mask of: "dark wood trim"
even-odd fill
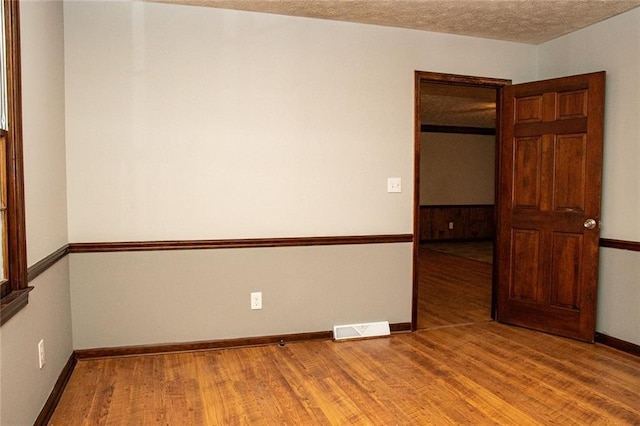
[[[73,243],[65,245],[28,268],[28,283],[33,280],[63,258],[70,253],[82,253],[128,251],[180,250],[197,249],[232,248],[269,247],[294,246],[329,245],[371,244],[412,242],[412,234],[399,234],[397,235],[381,235],[346,237],[318,237],[263,239],[231,240],[150,241],[142,242],[85,243]]]
[[[7,203],[7,244],[6,248],[8,255],[6,266],[8,270],[8,284],[0,287],[1,306],[0,311],[0,325],[7,321],[28,303],[27,270],[26,237],[24,195],[22,129],[21,68],[20,41],[20,14],[18,1],[8,1],[4,1],[5,22],[7,109],[8,128],[6,142],[6,169],[7,185],[6,189]]]
[[[495,88],[497,92],[496,114],[497,118],[496,160],[499,156],[500,126],[500,111],[503,88],[512,84],[511,80],[438,73],[433,72],[415,71],[414,76],[414,197],[413,263],[412,320],[412,330],[417,330],[418,304],[418,270],[417,265],[420,236],[420,156],[421,134],[421,82],[427,82],[444,84],[465,85],[478,87]],[[492,316],[493,318],[496,307],[495,299],[497,286],[496,273],[498,258],[495,256],[492,301]],[[499,167],[499,161],[496,161],[496,188],[498,187]],[[496,210],[498,206],[498,198],[496,195]],[[498,228],[499,223],[495,222]]]
[[[412,323],[410,322],[406,322],[402,323],[396,323],[390,324],[390,331],[393,333],[405,332],[409,332],[412,331]]]
[[[494,205],[494,226],[493,255],[492,284],[491,305],[491,320],[497,320],[498,296],[498,292],[499,260],[500,262],[497,237],[501,225],[499,221],[499,217],[500,199],[499,194],[501,170],[500,171],[501,157],[501,151],[500,147],[502,142],[502,103],[504,96],[504,88],[497,89],[496,104],[496,129],[497,131],[495,144],[496,148],[494,156],[495,171],[494,186],[494,192],[495,196]]]
[[[636,356],[640,356],[640,346],[623,340],[600,333],[595,332],[595,342],[604,345],[608,346],[613,348]]]
[[[63,394],[63,393],[77,363],[77,357],[73,352],[60,374],[51,393],[48,398],[34,423],[34,426],[42,426],[47,425],[53,414]]]
[[[75,355],[78,360],[85,359],[108,358],[126,356],[133,356],[168,353],[175,352],[188,352],[268,345],[273,344],[284,344],[292,342],[315,340],[329,340],[333,338],[333,331],[320,331],[318,332],[313,332],[254,337],[215,340],[207,341],[131,346],[107,348],[85,349],[74,351]],[[410,331],[411,323],[398,323],[389,325],[392,333]]]
[[[12,291],[11,293],[0,300],[0,326],[7,322],[12,317],[28,304],[28,294],[34,287],[27,287],[22,289]]]
[[[481,238],[446,238],[434,240],[427,240],[421,241],[421,244],[438,245],[436,244],[443,243],[445,244],[450,243],[481,242],[495,241],[493,237],[483,237]]]
[[[166,241],[122,242],[104,243],[73,243],[65,245],[27,269],[28,281],[29,283],[70,253],[82,253],[128,251],[180,250],[197,249],[232,248],[270,247],[297,246],[328,245],[369,244],[412,242],[412,234],[399,234],[397,235],[381,235],[346,237],[316,237],[294,238],[258,239],[236,240],[212,240]]]
[[[420,128],[421,133],[441,133],[460,134],[483,135],[496,135],[496,128],[490,128],[479,127],[459,126],[437,125],[422,124]]]
[[[452,204],[450,205],[420,205],[419,207],[420,209],[437,208],[448,208],[469,207],[494,207],[494,204]]]
[[[5,2],[6,45],[7,91],[8,109],[7,113],[9,126],[7,144],[7,202],[9,269],[12,290],[19,290],[27,287],[27,281],[26,266],[27,262],[26,247],[26,235],[24,197],[23,166],[21,79],[20,28],[19,18],[20,14],[18,1]]]
[[[67,244],[57,250],[41,260],[27,269],[28,282],[30,282],[51,267],[60,260],[66,256],[69,252],[69,245]]]
[[[472,76],[440,73],[434,72],[416,71],[416,76],[421,80],[436,83],[462,85],[467,85],[485,87],[501,88],[512,84],[511,79],[501,79]]]
[[[332,331],[325,331],[321,332],[315,332],[281,335],[216,340],[208,341],[190,342],[163,344],[130,346],[107,348],[85,349],[75,351],[77,359],[89,359],[113,357],[145,355],[178,352],[188,352],[254,346],[285,343],[297,341],[331,339],[332,335]]]
[[[618,249],[634,251],[640,251],[640,242],[634,241],[619,240],[615,239],[610,239],[600,238],[599,243],[600,247],[602,247]]]
[[[414,188],[413,201],[414,205],[413,224],[413,232],[414,240],[412,252],[412,297],[411,320],[411,331],[416,331],[418,323],[418,290],[419,286],[418,277],[418,253],[420,238],[421,217],[420,210],[420,175],[421,153],[422,138],[421,137],[421,113],[422,107],[421,84],[423,77],[427,74],[416,71],[414,74]]]
[[[69,253],[121,252],[128,251],[186,250],[204,249],[241,248],[284,247],[313,246],[338,245],[371,244],[402,243],[408,243],[413,241],[413,234],[396,234],[392,235],[335,236],[327,237],[304,237],[282,238],[247,239],[204,240],[160,241],[116,242],[69,243]]]
[[[3,279],[0,284],[0,296],[0,300],[6,296],[8,296],[11,291],[11,284],[7,279]]]

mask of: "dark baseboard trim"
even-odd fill
[[[131,346],[107,348],[85,349],[74,351],[78,359],[110,358],[115,357],[170,353],[175,352],[189,352],[222,349],[277,344],[282,341],[286,343],[295,341],[328,339],[332,339],[332,332],[328,331],[324,332],[319,332],[242,338],[206,341],[148,345]]]
[[[621,351],[640,357],[640,346],[623,340],[600,333],[595,332],[595,342],[603,345],[608,346]]]
[[[205,341],[150,345],[128,346],[122,347],[87,349],[76,350],[74,353],[78,360],[86,359],[107,358],[127,356],[133,356],[179,352],[188,352],[223,349],[256,346],[315,340],[329,340],[333,338],[333,331],[321,331],[314,332],[278,335]],[[402,323],[390,324],[390,328],[393,333],[411,331],[411,323]]]
[[[60,260],[66,256],[69,252],[69,244],[66,244],[57,250],[41,260],[27,269],[27,279],[29,283]]]
[[[599,244],[601,248],[602,247],[635,251],[640,251],[640,242],[632,241],[621,240],[600,238]]]
[[[72,353],[70,357],[59,376],[50,395],[34,423],[35,426],[42,426],[47,425],[55,410],[75,367],[77,360],[75,353]]]
[[[395,234],[391,235],[334,236],[324,237],[303,237],[281,238],[247,239],[201,240],[171,241],[108,242],[70,243],[68,252],[75,253],[115,252],[136,251],[181,250],[237,248],[291,247],[308,246],[343,245],[364,244],[405,243],[413,242],[413,234]]]
[[[412,330],[412,323],[410,322],[406,322],[402,323],[396,323],[390,324],[390,331],[393,333],[407,332],[411,332]]]

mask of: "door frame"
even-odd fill
[[[441,73],[421,71],[415,71],[414,76],[414,196],[413,257],[413,279],[411,325],[411,330],[416,332],[418,325],[418,291],[419,287],[418,268],[418,252],[420,241],[420,170],[421,126],[421,83],[424,82],[454,85],[463,85],[496,89],[496,126],[495,161],[494,230],[494,258],[492,276],[492,289],[491,318],[494,319],[497,305],[497,267],[498,263],[496,245],[495,243],[499,225],[497,218],[499,198],[499,160],[500,146],[502,89],[512,84],[511,79],[502,79]]]

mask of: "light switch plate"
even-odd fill
[[[387,189],[389,193],[398,193],[402,192],[401,185],[401,178],[397,177],[392,177],[394,178],[388,178],[388,187]]]

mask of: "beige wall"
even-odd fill
[[[235,238],[412,233],[413,118],[414,70],[426,70],[527,80],[534,78],[535,46],[366,25],[207,8],[140,2],[79,2],[66,2],[65,17],[69,230],[71,242],[136,240]],[[400,194],[386,193],[387,177],[402,177],[404,191]]]
[[[598,301],[597,331],[640,346],[640,255],[636,252],[606,248],[602,248],[600,254],[600,269]]]
[[[0,424],[9,426],[33,424],[50,394],[64,366],[72,355],[72,343],[69,284],[69,261],[64,259],[30,283],[34,288],[29,295],[29,304],[4,324],[0,330],[0,366],[1,370],[0,383]],[[38,341],[44,339],[46,359],[44,368],[39,370],[38,351]]]
[[[38,1],[21,4],[22,81],[23,127],[25,174],[25,198],[28,265],[32,265],[67,243],[67,220],[65,128],[64,48],[63,17],[63,1]]]
[[[540,78],[544,78],[607,70],[603,180],[602,224],[601,237],[640,242],[640,174],[637,169],[640,159],[640,82],[640,9],[636,9],[569,35],[551,41],[540,46],[538,56]],[[640,274],[638,268],[640,253],[621,250],[602,249],[600,272],[597,330],[601,332],[640,345]]]
[[[97,241],[240,238],[412,233],[413,225],[414,71],[424,70],[524,80],[534,79],[535,46],[358,24],[143,2],[69,2],[65,3],[66,103],[69,226],[70,242]],[[393,323],[411,320],[411,244],[362,246],[303,248],[72,255],[71,265],[74,347],[79,348],[211,339],[328,330],[337,323],[388,320]],[[264,291],[265,307],[262,313],[248,310],[250,291]],[[387,177],[403,178],[402,194],[386,193]]]
[[[420,200],[420,205],[454,205],[477,204],[494,204],[495,166],[495,136],[434,133],[421,133]]]
[[[63,8],[62,2],[49,1],[45,2],[21,2],[21,19],[23,115],[26,219],[28,264],[32,265],[67,243],[64,123],[64,75]],[[29,304],[0,328],[0,425],[27,425],[33,423],[49,395],[62,369],[72,353],[71,315],[68,259],[64,259],[29,283],[35,288],[30,293]],[[42,338],[45,343],[46,363],[43,369],[39,369],[37,344]]]
[[[411,243],[367,245],[204,250],[131,253],[96,253],[71,255],[72,298],[74,345],[76,349],[174,342],[183,342],[332,330],[333,325],[387,320],[393,323],[410,322],[412,284]],[[260,290],[263,294],[263,310],[250,310],[250,294]]]

